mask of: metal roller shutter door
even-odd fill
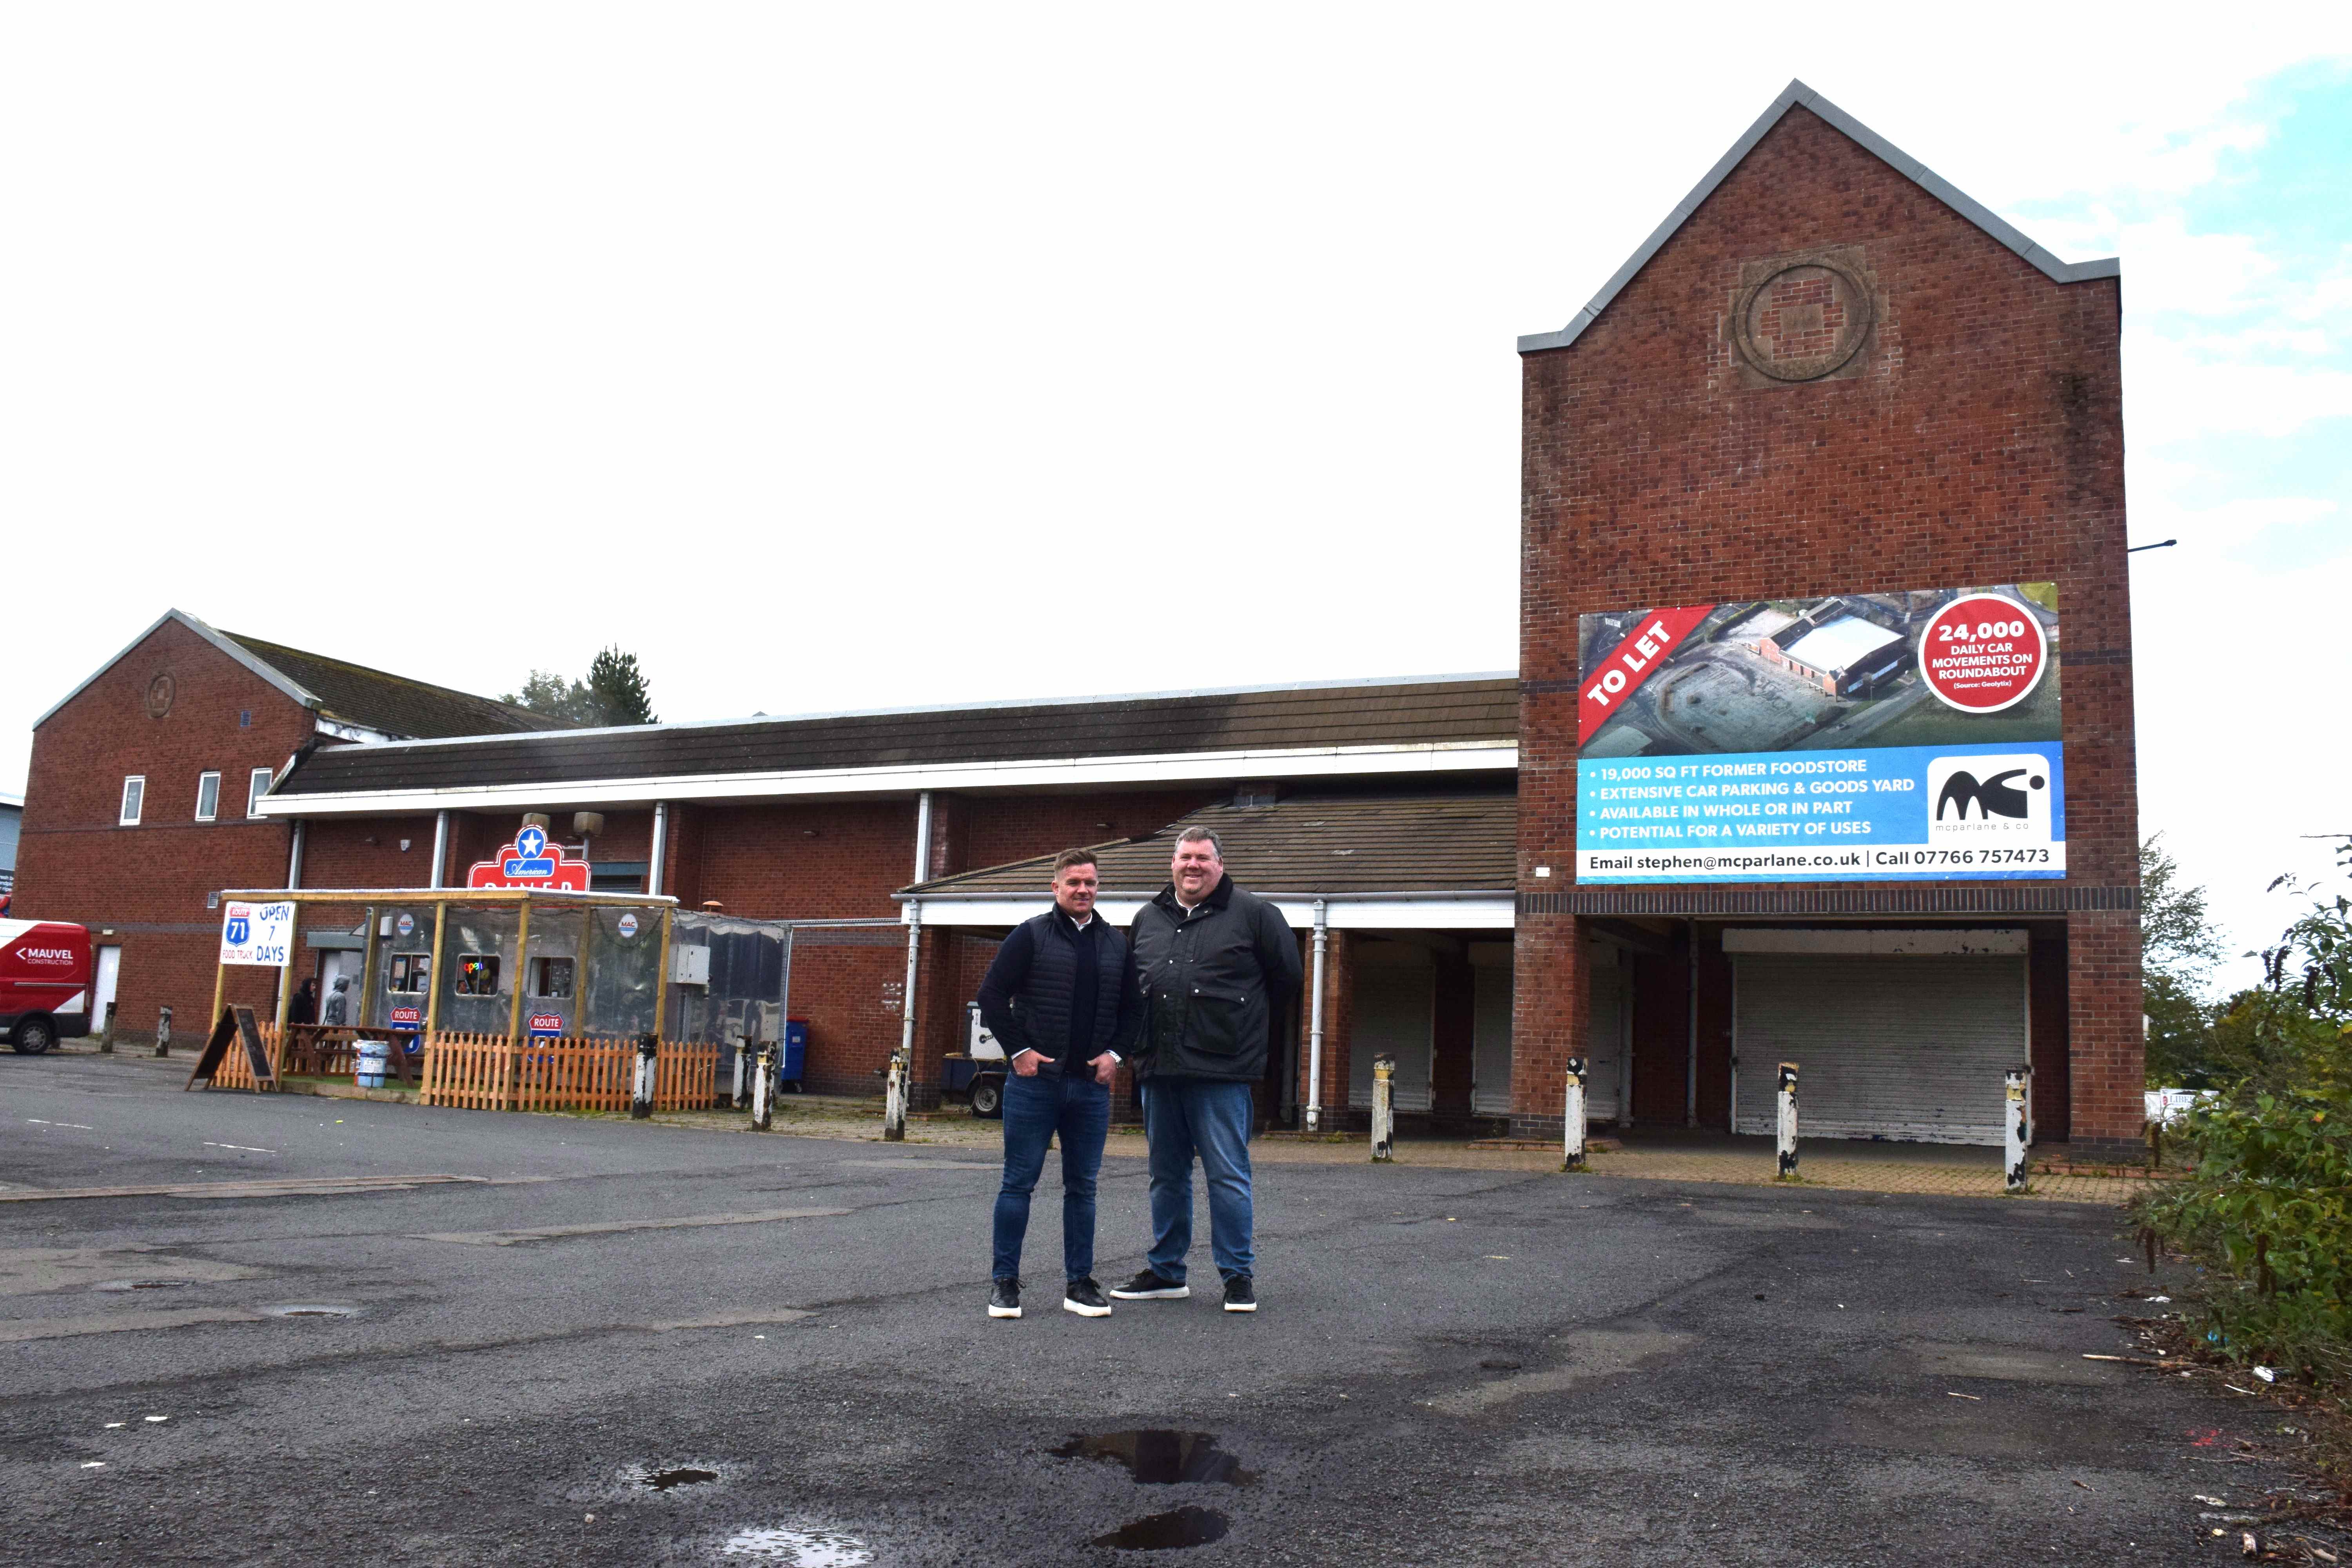
[[[2024,957],[1937,956],[1860,957],[1740,953],[1736,959],[1737,1131],[1769,1135],[1774,1130],[1776,1067],[1783,1060],[1799,1064],[1800,1136],[1855,1137],[1996,1145],[2002,1143],[2003,1073],[2027,1059]]]
[[[1392,1056],[1396,1064],[1392,1085],[1392,1108],[1398,1111],[1427,1112],[1433,1105],[1431,1080],[1434,1009],[1434,970],[1423,964],[1363,965],[1354,974],[1349,1101],[1351,1108],[1369,1109],[1372,1104],[1373,1058],[1381,1053]]]

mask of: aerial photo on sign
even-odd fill
[[[2062,878],[2065,871],[2057,590],[2053,583],[2024,584],[1629,610],[1580,616],[1578,881],[1593,883]]]

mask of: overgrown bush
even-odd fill
[[[2141,1205],[2138,1218],[2158,1237],[2195,1257],[2206,1268],[2202,1304],[2215,1345],[2236,1357],[2292,1368],[2315,1382],[2352,1387],[2352,897],[2322,898],[2262,956],[2265,983],[2235,997],[2217,1026],[2233,1073],[2216,1098],[2189,1112],[2176,1140],[2196,1162],[2191,1177]],[[2347,839],[2341,862],[2352,871],[2352,839]]]

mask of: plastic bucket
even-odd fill
[[[355,1083],[361,1088],[380,1088],[385,1083],[389,1048],[387,1042],[365,1040],[355,1043],[354,1058]]]

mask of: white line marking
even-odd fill
[[[245,1152],[252,1152],[274,1154],[279,1152],[250,1146],[243,1146],[208,1141],[205,1141],[205,1146]]]
[[[89,1131],[95,1128],[84,1124],[77,1124],[47,1121],[41,1119],[26,1118],[27,1124],[44,1125]]]

